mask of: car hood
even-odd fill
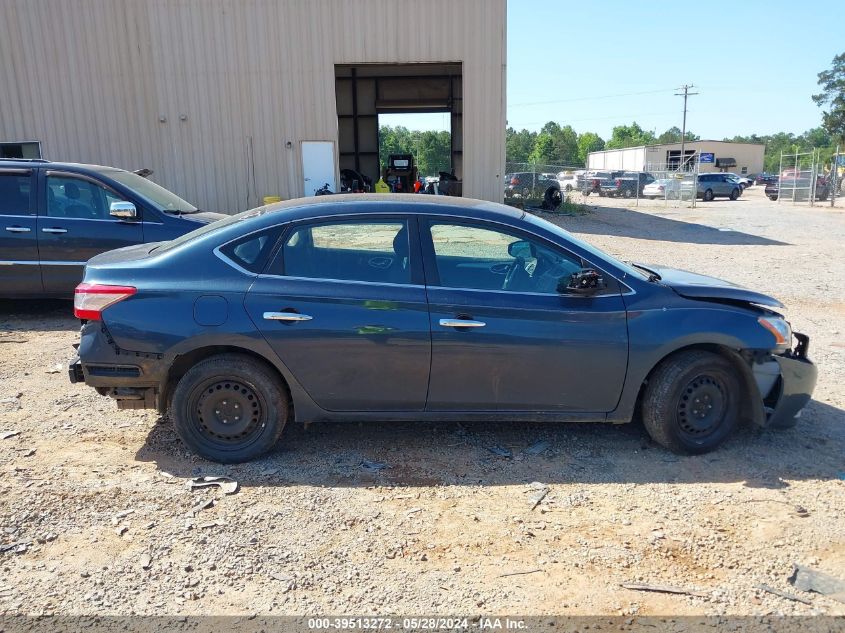
[[[706,299],[745,302],[760,305],[783,308],[783,303],[768,295],[750,290],[727,281],[720,279],[687,271],[643,264],[644,268],[659,275],[661,284],[669,287],[681,296],[694,299]]]

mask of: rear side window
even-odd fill
[[[0,216],[23,215],[32,215],[31,208],[31,177],[29,174],[11,173],[4,173],[0,172]]]
[[[409,284],[411,280],[408,227],[406,220],[387,220],[383,221],[347,221],[316,224],[296,227],[285,239],[282,254],[270,272],[292,277],[363,282]]]
[[[220,248],[220,253],[240,267],[252,273],[261,273],[265,267],[271,255],[278,240],[281,230],[278,226],[267,230],[248,235],[226,244]]]

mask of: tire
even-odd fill
[[[634,193],[631,189],[627,188],[625,188],[623,192],[623,196],[626,198],[632,198]]]
[[[556,211],[561,206],[563,199],[560,189],[555,187],[549,187],[545,192],[543,198],[542,209],[549,211]]]
[[[740,190],[737,188],[735,188],[731,191],[730,198],[733,202],[734,201],[738,199],[740,195]]]
[[[654,441],[672,451],[681,454],[701,454],[714,450],[731,434],[738,422],[740,405],[740,383],[732,364],[721,355],[701,350],[689,350],[675,353],[660,363],[649,378],[642,401],[642,417],[645,428]]]
[[[656,198],[656,196],[648,196],[646,197],[650,200],[655,200]]]
[[[571,184],[567,184],[565,187],[565,191],[567,192],[571,192],[572,190],[573,189]]]
[[[776,201],[778,200],[778,196],[769,196],[769,199],[772,201]]]
[[[706,189],[703,195],[703,200],[708,202],[713,200],[714,198],[714,194],[712,190],[710,189]]]
[[[589,190],[585,190],[583,193],[583,194],[585,197],[590,195],[591,193],[591,191]]]
[[[209,460],[221,463],[237,463],[251,460],[271,450],[278,441],[289,415],[289,399],[286,390],[269,366],[250,357],[236,354],[222,354],[205,359],[186,372],[179,381],[174,392],[170,410],[170,417],[180,438],[192,451]],[[248,410],[252,418],[236,424],[238,413]],[[224,416],[235,418],[231,423]]]

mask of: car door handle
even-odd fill
[[[14,233],[27,233],[31,231],[31,229],[26,227],[12,226],[8,227],[6,227],[6,231]]]
[[[309,315],[291,312],[263,312],[263,319],[268,320],[294,322],[310,321],[314,318]]]
[[[68,230],[63,228],[58,228],[52,227],[54,228],[42,228],[42,232],[47,233],[57,234],[66,233],[68,232]]]
[[[465,319],[440,319],[439,322],[440,326],[447,327],[460,327],[477,328],[486,326],[486,323],[480,321]]]

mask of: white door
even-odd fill
[[[334,143],[330,141],[302,141],[302,162],[304,182],[304,196],[313,196],[317,190],[327,184],[332,192],[336,191],[336,185]]]

